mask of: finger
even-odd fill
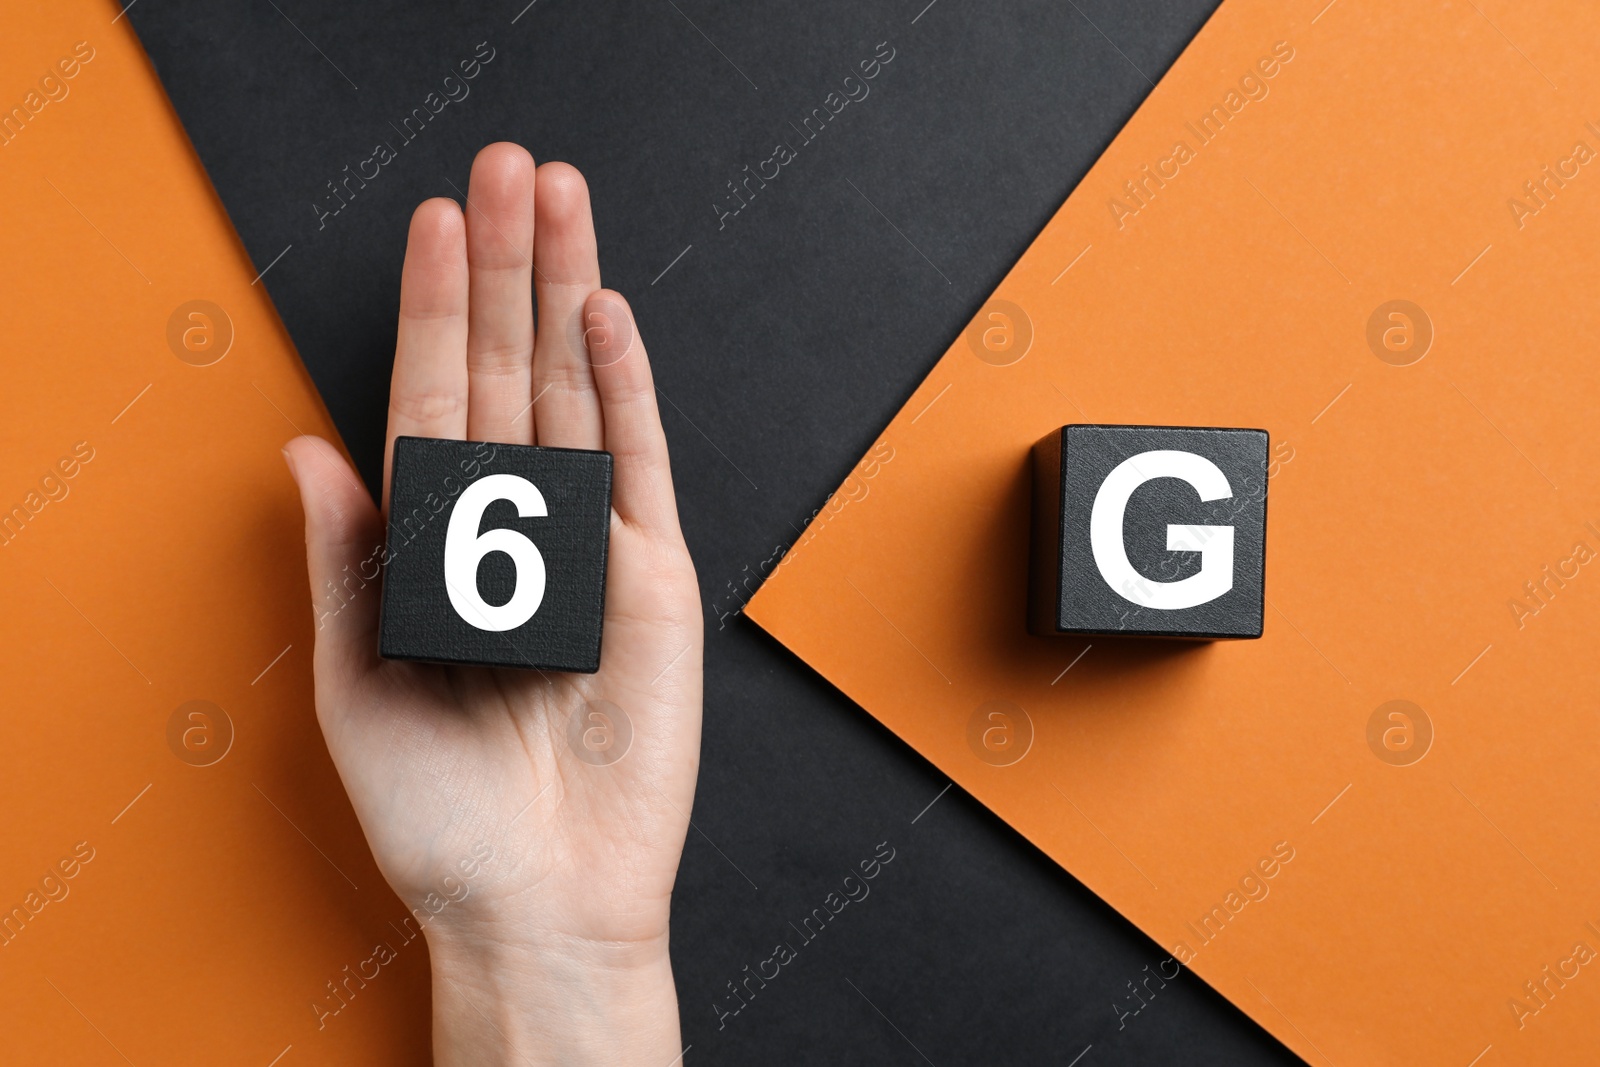
[[[469,332],[467,350],[468,390],[467,439],[518,444],[532,444],[531,368],[534,342],[533,297],[535,166],[531,155],[519,145],[502,142],[487,146],[478,155],[472,168],[466,212],[466,236],[470,285]]]
[[[583,313],[584,334],[603,411],[605,448],[614,455],[613,506],[623,521],[662,537],[681,538],[667,447],[659,415],[650,365],[629,306],[619,293],[603,289],[589,297]]]
[[[333,678],[350,678],[372,670],[377,664],[377,632],[379,613],[378,575],[382,560],[383,533],[381,519],[370,497],[344,457],[328,441],[304,435],[289,442],[283,452],[299,489],[304,512],[307,559],[315,623],[316,656],[319,676],[330,670]]]
[[[600,287],[600,276],[588,191],[581,173],[565,163],[548,163],[538,168],[535,237],[535,282],[539,325],[533,365],[533,397],[537,402],[537,438],[539,445],[599,450],[603,436],[600,404],[583,340],[582,310],[586,299]]]
[[[464,222],[461,211],[453,201],[437,197],[421,204],[412,217],[402,278],[397,348],[392,377],[384,470],[384,509],[388,505],[390,460],[395,437],[402,435],[462,439],[466,431],[468,386],[465,356],[468,334],[468,277]]]

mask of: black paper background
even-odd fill
[[[347,442],[372,485],[378,473],[403,243],[411,207],[429,195],[462,196],[474,150],[502,138],[584,170],[594,198],[605,282],[631,298],[655,365],[686,533],[698,568],[708,626],[704,751],[699,791],[672,914],[674,957],[689,1063],[1022,1063],[1251,1065],[1299,1061],[1190,974],[1170,983],[1135,1016],[1128,985],[1167,954],[987,811],[955,788],[924,812],[948,780],[737,613],[767,561],[796,537],[1210,14],[1218,0],[814,0],[811,4],[701,0],[309,3],[305,0],[139,0],[128,12],[256,265]],[[738,1014],[717,1020],[731,982],[742,978],[881,841],[896,851],[866,900],[851,905]],[[895,52],[864,100],[848,105],[746,208],[718,225],[730,183],[763,159],[883,41]],[[320,220],[315,204],[382,140],[400,147],[394,127],[483,42],[495,51],[462,101],[450,104],[336,215]]]

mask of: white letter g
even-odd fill
[[[1188,451],[1152,450],[1128,458],[1111,471],[1097,492],[1090,518],[1090,538],[1094,560],[1107,585],[1125,599],[1150,609],[1179,610],[1202,605],[1227,593],[1233,586],[1234,556],[1234,526],[1167,526],[1167,549],[1173,551],[1198,551],[1202,555],[1200,572],[1175,582],[1150,581],[1134,569],[1128,558],[1124,542],[1125,508],[1134,491],[1146,482],[1161,477],[1179,478],[1196,490],[1202,503],[1232,497],[1231,487],[1224,473],[1210,460]],[[1185,536],[1188,530],[1200,544],[1191,546]]]

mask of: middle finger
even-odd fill
[[[467,352],[469,395],[467,439],[531,445],[535,438],[530,392],[534,338],[532,291],[534,226],[535,164],[528,152],[519,146],[502,142],[483,148],[474,161],[469,185],[466,224],[470,287],[469,328]]]

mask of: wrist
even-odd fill
[[[641,942],[603,942],[551,933],[511,935],[494,927],[434,926],[427,931],[433,972],[434,1051],[436,1064],[507,1064],[668,1063],[680,1054],[678,1008],[665,936]]]

